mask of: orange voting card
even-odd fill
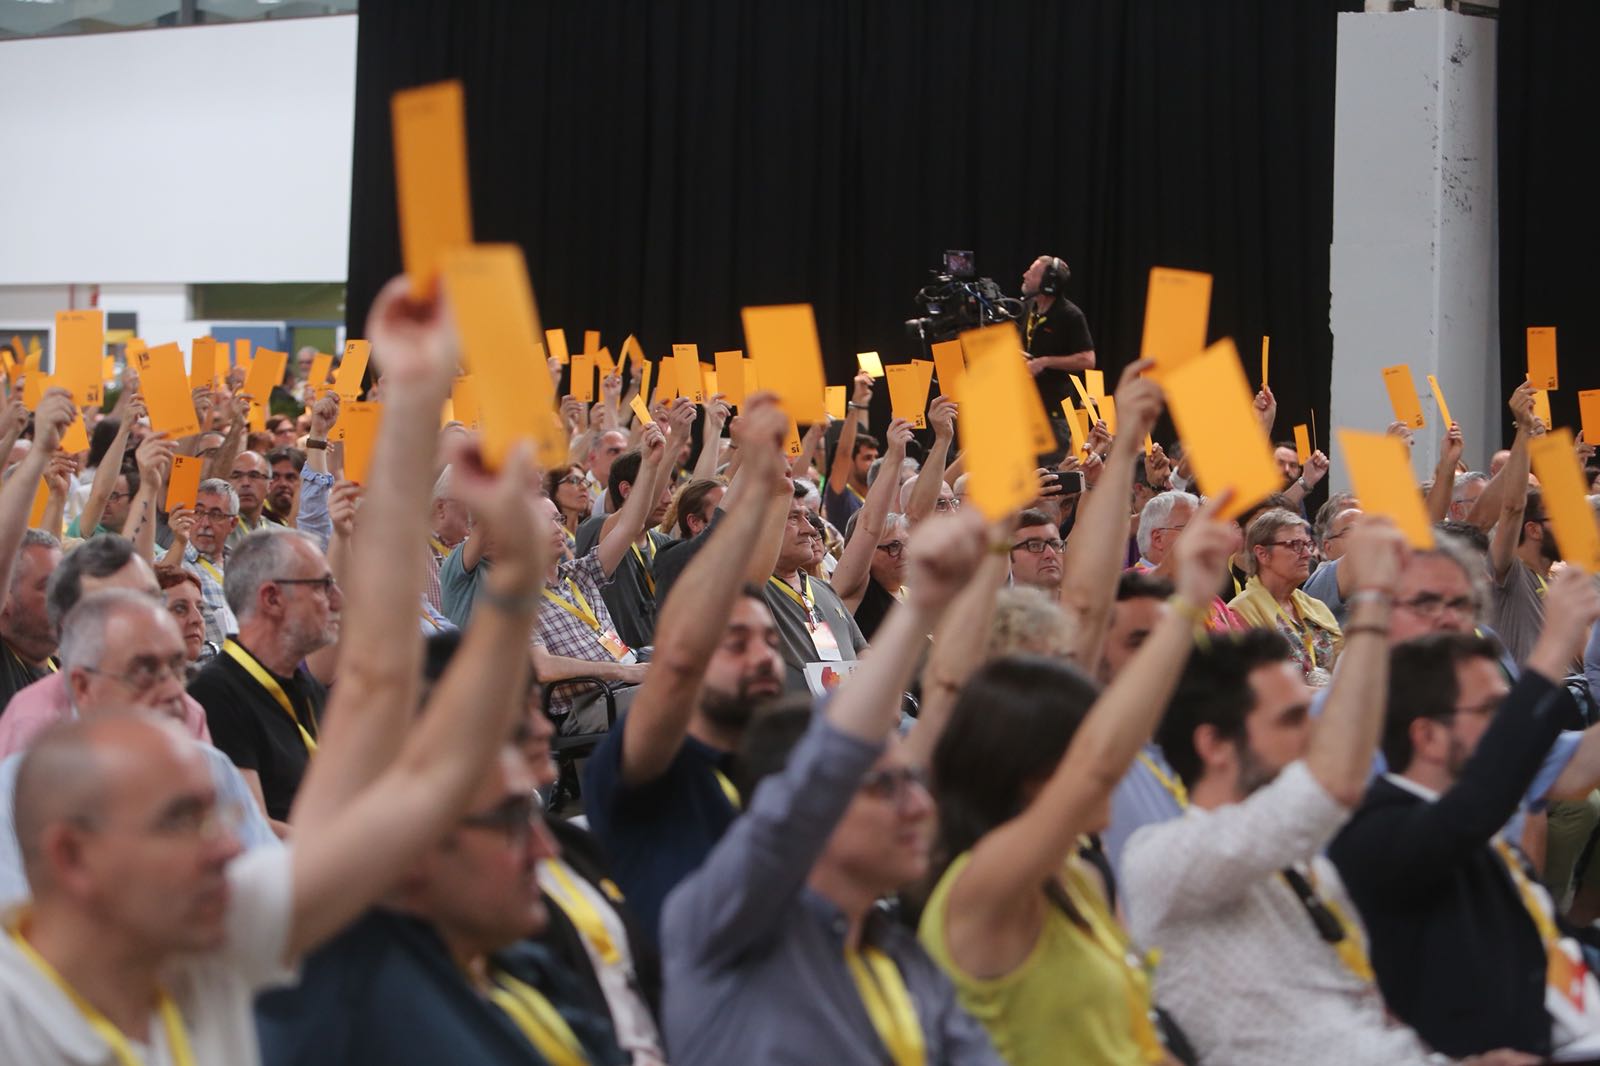
[[[909,364],[894,364],[884,368],[891,398],[892,417],[910,422],[913,429],[922,429],[926,427],[925,409],[927,397],[925,387],[919,393],[919,386],[924,385],[921,371]]]
[[[857,353],[858,368],[866,372],[875,379],[881,379],[885,377],[885,369],[882,363],[878,351]]]
[[[618,368],[608,348],[603,346],[594,353],[596,365],[601,381],[616,375]]]
[[[1089,393],[1084,383],[1077,374],[1069,374],[1069,378],[1083,408],[1093,421],[1103,421],[1093,399]]]
[[[41,369],[41,355],[35,351],[25,358],[23,370],[23,404],[28,411],[35,411],[44,392],[51,384],[50,378]]]
[[[1155,266],[1150,273],[1140,357],[1155,360],[1158,370],[1163,373],[1199,356],[1206,346],[1212,276],[1204,273]]]
[[[212,337],[196,337],[192,343],[190,360],[189,383],[191,388],[214,388],[218,375],[217,343]]]
[[[1221,518],[1233,518],[1282,486],[1283,477],[1273,459],[1271,445],[1254,414],[1253,397],[1232,339],[1224,339],[1206,349],[1202,354],[1164,372],[1161,383],[1168,407],[1203,492],[1212,497],[1232,489],[1232,497]]]
[[[1270,336],[1263,335],[1262,339],[1261,354],[1261,384],[1262,388],[1268,388],[1269,370],[1269,358]]]
[[[287,353],[258,348],[245,381],[243,391],[252,398],[249,423],[251,428],[258,431],[264,428],[266,414],[270,407],[270,399],[273,388],[282,382],[287,362]]]
[[[62,436],[60,443],[60,451],[70,454],[87,451],[90,443],[81,413],[68,424]]]
[[[41,477],[38,484],[30,510],[29,521],[29,528],[42,528],[45,514],[49,501],[49,490],[47,482]],[[60,528],[50,532],[60,533]]]
[[[348,402],[356,400],[360,393],[370,357],[370,343],[366,340],[357,339],[347,341],[342,361],[333,378],[333,391],[339,395],[342,401]]]
[[[976,337],[990,330],[974,331],[963,337],[963,349],[973,357],[961,379],[962,413],[957,426],[968,473],[967,496],[986,518],[995,521],[1028,505],[1038,494],[1038,482],[1035,474],[1036,442],[1030,438],[1027,419],[1018,417],[1018,411],[1039,403],[1036,389],[1030,397],[1021,387],[1030,384],[1025,368],[1021,378],[1011,370],[1010,363],[1021,368],[1015,326],[989,328],[1009,328],[1010,336]],[[1006,350],[996,351],[984,357],[978,354],[988,345],[1005,346]]]
[[[1451,416],[1444,395],[1435,375],[1429,374],[1427,378],[1432,393],[1439,411],[1442,427],[1447,431],[1452,422]]]
[[[339,424],[344,429],[343,448],[343,478],[358,484],[365,484],[382,416],[382,403],[354,401],[341,406]]]
[[[626,367],[628,360],[632,359],[635,366],[643,366],[646,362],[642,348],[634,335],[630,334],[622,344],[619,355],[619,369],[626,374]]]
[[[476,429],[480,423],[480,406],[478,402],[476,380],[470,375],[462,375],[454,380],[452,385],[451,402],[455,419],[467,426]]]
[[[563,365],[568,365],[570,357],[564,329],[550,329],[544,331],[546,346],[550,356],[555,358]]]
[[[76,310],[56,312],[55,359],[53,377],[58,385],[71,391],[76,404],[81,407],[100,404],[102,396],[101,370],[104,350],[103,312],[99,310]]]
[[[656,380],[653,403],[658,404],[669,404],[679,396],[675,361],[671,358],[663,358],[656,363]]]
[[[1070,398],[1063,397],[1060,403],[1061,409],[1067,421],[1072,441],[1074,457],[1081,457],[1087,448],[1087,419],[1079,416],[1087,414],[1078,410],[1073,404]]]
[[[825,391],[825,404],[829,417],[838,420],[842,420],[846,417],[848,397],[846,386],[826,386]]]
[[[1297,462],[1303,466],[1311,457],[1313,451],[1310,440],[1307,424],[1298,424],[1293,427],[1294,438],[1297,458]]]
[[[1528,378],[1537,389],[1552,390],[1558,388],[1557,334],[1555,326],[1528,327],[1526,332],[1527,342]]]
[[[116,361],[113,356],[105,356],[103,360],[101,377],[102,383],[110,383],[114,382],[117,376]]]
[[[1421,408],[1420,401],[1410,367],[1404,363],[1382,368],[1383,381],[1390,400],[1395,419],[1414,429],[1424,428],[1425,420]]]
[[[718,395],[719,384],[715,369],[708,364],[700,363],[700,373],[702,384],[702,391],[706,402],[709,403],[712,397]]]
[[[473,367],[486,460],[497,467],[520,440],[533,440],[539,463],[549,470],[565,460],[569,442],[556,412],[555,391],[548,369],[537,353],[541,327],[522,252],[516,245],[498,244],[459,249],[445,257],[444,280],[464,353]]]
[[[742,318],[747,347],[755,361],[761,388],[776,394],[783,410],[798,422],[810,424],[823,421],[825,417],[824,396],[825,382],[820,345],[811,305],[777,305],[743,308]],[[747,374],[746,389],[752,389]]]
[[[1409,448],[1401,438],[1384,433],[1369,433],[1340,428],[1337,435],[1354,491],[1359,498],[1363,512],[1389,516],[1413,547],[1423,549],[1432,547],[1434,539],[1423,498],[1412,471]]]
[[[792,416],[788,421],[784,449],[785,455],[791,459],[798,458],[803,452],[802,440],[798,430],[798,424]]]
[[[146,402],[151,426],[154,431],[167,433],[173,440],[201,432],[189,383],[184,377],[181,351],[177,344],[165,344],[141,353],[138,357],[141,390]]]
[[[1544,425],[1547,430],[1553,428],[1548,389],[1534,389],[1533,394],[1533,412],[1536,418]]]
[[[1104,377],[1104,372],[1097,369],[1086,369],[1083,374],[1086,389],[1089,395],[1094,401],[1097,408],[1101,407],[1101,400],[1106,397]]]
[[[742,351],[717,351],[714,356],[717,380],[727,401],[734,406],[743,405],[747,393],[744,377],[744,361]]]
[[[198,489],[205,463],[203,458],[197,456],[175,455],[173,461],[164,508],[169,513],[180,508],[194,509],[197,503]]]
[[[233,365],[247,369],[252,360],[253,344],[248,338],[236,338],[233,343]],[[223,353],[225,359],[227,353]]]
[[[934,362],[936,366],[941,395],[956,399],[960,381],[966,371],[965,359],[959,339],[934,343],[931,347]]]
[[[329,384],[329,377],[333,362],[333,354],[320,352],[315,353],[307,373],[306,385],[312,390],[313,394],[319,396],[326,391]]]
[[[1035,456],[1052,452],[1057,448],[1056,439],[1034,381],[1021,354],[1021,339],[1014,324],[1009,322],[962,333],[959,338],[966,356],[968,375],[982,362],[997,361],[1004,372],[1014,377],[1020,384],[1007,394],[1020,397],[1021,407],[1013,412],[1014,417],[1019,413]]]
[[[447,81],[395,93],[391,101],[397,200],[404,267],[414,296],[428,292],[437,277],[446,253],[470,245],[472,234],[464,114],[464,95],[460,81]]]
[[[1115,437],[1117,430],[1117,417],[1115,400],[1113,396],[1105,396],[1100,399],[1098,407],[1102,418],[1106,425],[1107,431]]]
[[[1600,526],[1587,500],[1586,480],[1576,457],[1573,438],[1569,429],[1563,428],[1532,439],[1528,444],[1533,470],[1540,483],[1543,506],[1550,520],[1562,558],[1592,574],[1600,571]]]
[[[1587,443],[1600,444],[1600,389],[1594,390],[1582,390],[1578,394],[1582,432]]]
[[[910,365],[918,370],[921,376],[920,387],[924,400],[925,408],[928,395],[930,391],[935,370],[935,366],[932,360],[910,359]]]
[[[584,334],[583,349],[582,354],[593,354],[597,353],[600,347],[600,331],[596,330],[585,330]]]
[[[654,423],[650,413],[647,404],[636,394],[631,398],[630,405],[636,417],[642,425],[648,426]]]
[[[676,370],[676,379],[679,395],[688,399],[697,404],[705,403],[705,396],[697,345],[689,343],[676,343],[672,345],[673,359]]]
[[[595,394],[595,356],[586,354],[570,355],[569,394],[582,403],[593,403]]]

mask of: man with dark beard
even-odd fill
[[[661,906],[670,890],[701,864],[738,813],[738,796],[728,775],[728,764],[758,703],[781,693],[784,673],[778,628],[759,591],[743,584],[769,512],[790,493],[782,447],[788,419],[771,403],[758,402],[743,414],[738,439],[745,458],[739,476],[772,491],[743,492],[714,528],[707,549],[696,554],[665,603],[656,628],[657,639],[647,677],[631,707],[597,749],[584,770],[584,802],[590,825],[612,860],[615,877],[646,934],[655,941]]]

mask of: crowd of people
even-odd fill
[[[397,278],[376,299],[366,331],[383,419],[361,483],[345,478],[338,393],[285,382],[305,405],[255,433],[239,374],[195,392],[201,432],[175,441],[151,430],[133,373],[102,411],[51,387],[29,411],[16,392],[0,415],[0,687],[0,1062],[22,1064],[817,1064],[1519,1064],[1600,1061],[1600,714],[1600,596],[1592,575],[1562,563],[1528,458],[1541,423],[1526,385],[1509,398],[1516,440],[1481,473],[1463,466],[1464,429],[1450,426],[1425,497],[1436,545],[1422,551],[1348,493],[1321,500],[1329,459],[1278,446],[1283,489],[1259,502],[1200,496],[1180,440],[1147,447],[1165,403],[1147,362],[1128,365],[1113,392],[1118,421],[1042,457],[1036,499],[996,522],[968,506],[957,401],[935,396],[920,437],[904,418],[873,427],[874,377],[854,378],[844,419],[807,427],[797,457],[786,450],[790,421],[771,395],[665,399],[636,415],[640,376],[607,375],[593,404],[565,398],[566,462],[538,470],[531,440],[491,467],[471,426],[439,421],[459,366],[448,308]],[[1025,357],[1043,393],[1095,362],[1087,329],[1058,293],[1066,265],[1045,256],[1033,265]],[[175,456],[205,464],[194,506],[164,506]],[[62,438],[81,416],[91,447],[71,454]],[[1255,408],[1269,436],[1278,412],[1265,386]]]

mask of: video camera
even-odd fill
[[[1022,300],[1005,296],[993,278],[977,277],[973,252],[969,250],[949,250],[944,253],[943,272],[936,272],[933,280],[917,292],[915,300],[925,313],[922,317],[907,320],[905,324],[909,334],[925,344],[953,339],[962,331],[1020,318],[1023,312]]]

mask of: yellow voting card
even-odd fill
[[[545,362],[538,356],[539,318],[521,249],[514,244],[478,245],[446,255],[443,277],[463,351],[473,369],[485,461],[497,467],[521,440],[533,441],[538,463],[549,470],[565,461],[569,440],[556,412],[555,388]]]
[[[463,375],[456,378],[452,384],[451,397],[450,401],[454,418],[470,428],[479,428],[481,421],[476,379],[471,375]]]
[[[563,365],[568,365],[570,357],[564,329],[549,329],[544,331],[546,347],[550,355]]]
[[[1294,438],[1297,458],[1297,462],[1303,466],[1311,457],[1313,451],[1307,424],[1298,424],[1293,427]]]
[[[342,361],[334,377],[333,390],[344,402],[354,401],[360,395],[363,379],[369,362],[371,346],[366,339],[347,340]]]
[[[700,375],[705,402],[709,403],[714,396],[718,395],[718,383],[716,371],[711,365],[700,363]]]
[[[595,359],[593,355],[579,354],[570,356],[570,377],[569,394],[581,403],[593,403],[595,394]]]
[[[648,406],[640,396],[636,394],[631,398],[630,405],[635,416],[642,425],[648,426],[654,423],[650,414]]]
[[[885,369],[882,363],[878,351],[857,353],[858,368],[866,372],[875,379],[881,379],[885,377]]]
[[[926,428],[925,408],[926,400],[926,390],[920,369],[908,364],[894,364],[884,368],[890,393],[893,418],[903,419],[911,423],[913,430]]]
[[[29,523],[29,528],[42,528],[45,513],[49,502],[49,490],[47,482],[41,477],[37,486],[32,504],[30,508]],[[59,529],[51,532],[60,533]]]
[[[1588,502],[1586,481],[1576,456],[1573,437],[1568,429],[1563,428],[1532,439],[1528,445],[1533,470],[1540,483],[1543,506],[1550,520],[1562,558],[1592,574],[1600,571],[1600,527]]]
[[[603,346],[594,353],[596,365],[602,385],[605,379],[616,375],[618,369],[608,348]]]
[[[1105,423],[1107,430],[1113,437],[1117,434],[1118,426],[1115,398],[1111,396],[1103,396],[1100,401],[1098,406],[1101,417]]]
[[[965,374],[966,366],[961,344],[959,340],[935,342],[931,347],[941,394],[952,399],[958,399],[957,393],[960,381]]]
[[[210,389],[215,387],[219,376],[218,359],[218,344],[212,337],[195,337],[191,345],[190,362],[188,380],[191,389],[205,388]],[[226,360],[226,347],[224,346],[222,358]]]
[[[1039,402],[1036,389],[1030,398],[1020,387],[1030,381],[1013,373],[1008,363],[1022,364],[1017,351],[1015,326],[1010,328],[1009,350],[973,359],[961,379],[962,411],[957,427],[968,470],[967,498],[990,520],[998,520],[1026,506],[1037,496],[1038,484],[1035,472],[1036,449],[1024,418],[1018,418],[1018,410]],[[963,338],[964,349],[970,354],[993,341],[982,337],[973,342]]]
[[[333,361],[333,354],[320,352],[315,353],[307,373],[307,384],[314,394],[319,396],[328,390],[329,383],[329,376],[332,369]]]
[[[1592,444],[1600,444],[1600,389],[1582,390],[1578,394],[1580,413],[1580,425],[1586,442]]]
[[[1086,419],[1080,417],[1084,412],[1080,412],[1073,404],[1070,398],[1063,397],[1059,404],[1068,424],[1073,447],[1073,456],[1081,458],[1087,447],[1087,431]]]
[[[74,401],[80,407],[97,405],[101,402],[103,386],[101,374],[104,345],[103,312],[97,309],[56,312],[55,361],[53,375],[56,384],[72,392]]]
[[[584,334],[583,349],[582,354],[593,354],[597,353],[600,347],[600,331],[596,330],[585,330]]]
[[[827,386],[825,390],[826,407],[828,415],[835,420],[841,420],[846,417],[848,397],[846,386]]]
[[[1140,357],[1155,360],[1159,372],[1163,374],[1200,355],[1206,347],[1212,277],[1206,273],[1155,266],[1150,272]]]
[[[1401,438],[1384,433],[1371,433],[1341,428],[1336,433],[1353,488],[1365,513],[1389,516],[1413,547],[1423,549],[1432,547],[1434,539],[1423,498],[1412,471],[1409,448]]]
[[[1013,415],[1020,414],[1035,456],[1056,451],[1056,439],[1035,383],[1021,354],[1021,340],[1014,323],[1008,322],[962,333],[960,338],[967,361],[968,375],[982,362],[996,361],[1003,372],[1012,376],[1019,384],[1011,394],[1020,397],[1020,407]]]
[[[1396,420],[1413,429],[1423,428],[1425,421],[1410,365],[1398,364],[1382,368],[1382,377],[1391,405]]]
[[[252,397],[249,416],[249,425],[252,430],[259,431],[265,428],[265,417],[270,408],[270,399],[273,388],[282,382],[288,356],[286,352],[257,349],[246,377],[243,392]]]
[[[697,345],[690,343],[674,343],[672,347],[673,358],[679,395],[688,399],[697,404],[705,403],[705,396]]]
[[[1255,415],[1251,391],[1232,339],[1224,338],[1199,355],[1163,373],[1162,386],[1167,405],[1203,492],[1212,497],[1231,489],[1233,494],[1221,518],[1233,518],[1282,486],[1282,475],[1272,457],[1272,446]]]
[[[1100,405],[1100,401],[1107,395],[1105,388],[1104,371],[1097,369],[1086,369],[1083,376],[1087,392],[1094,399],[1097,409]]]
[[[624,341],[620,349],[618,359],[619,371],[626,373],[626,367],[629,359],[633,360],[635,366],[644,366],[646,362],[642,348],[635,336],[630,334]]]
[[[179,508],[193,509],[197,503],[198,488],[205,463],[204,459],[197,456],[174,455],[164,507],[168,513]]]
[[[1102,420],[1096,404],[1079,376],[1075,374],[1070,374],[1069,378],[1083,408],[1089,415],[1094,422]]]
[[[1270,336],[1263,334],[1261,349],[1261,384],[1262,388],[1268,388],[1269,372],[1269,358]]]
[[[1442,427],[1447,431],[1452,422],[1451,416],[1444,395],[1435,375],[1429,374],[1427,378],[1429,385],[1439,411]]]
[[[783,410],[799,423],[814,424],[825,420],[824,391],[826,383],[814,314],[809,304],[750,307],[741,310],[747,349],[755,361],[761,389],[775,393]]]
[[[89,450],[90,443],[81,412],[68,425],[62,436],[60,443],[60,450],[68,455]]]
[[[464,113],[464,95],[460,81],[447,81],[394,93],[391,104],[397,201],[403,260],[413,296],[421,296],[431,290],[448,252],[471,245],[472,233]]]
[[[233,343],[233,365],[247,369],[252,359],[253,353],[253,342],[247,338],[236,338]],[[227,354],[224,350],[221,357],[225,360]]]
[[[1544,425],[1547,430],[1553,428],[1548,389],[1534,389],[1533,394],[1533,412],[1536,418]]]
[[[358,484],[365,484],[377,438],[382,412],[381,403],[355,401],[341,406],[339,422],[344,431],[343,444],[343,478]]]
[[[798,458],[803,452],[802,440],[798,430],[798,424],[794,418],[790,416],[787,428],[784,449],[785,455],[791,459]]]
[[[737,407],[745,402],[746,388],[744,378],[744,361],[742,352],[736,350],[716,352],[714,356],[717,380],[728,403]]]
[[[41,353],[35,352],[28,355],[24,361],[23,370],[23,404],[28,411],[35,411],[42,396],[51,383],[49,376],[41,370]]]
[[[164,344],[140,353],[137,358],[141,391],[145,399],[152,429],[177,439],[201,432],[189,383],[184,377],[181,351],[177,344]]]
[[[656,365],[656,381],[653,403],[658,404],[669,404],[679,396],[675,361],[671,358],[662,358]]]
[[[1557,335],[1555,326],[1528,327],[1526,331],[1527,343],[1528,378],[1537,389],[1549,390],[1558,389]]]

